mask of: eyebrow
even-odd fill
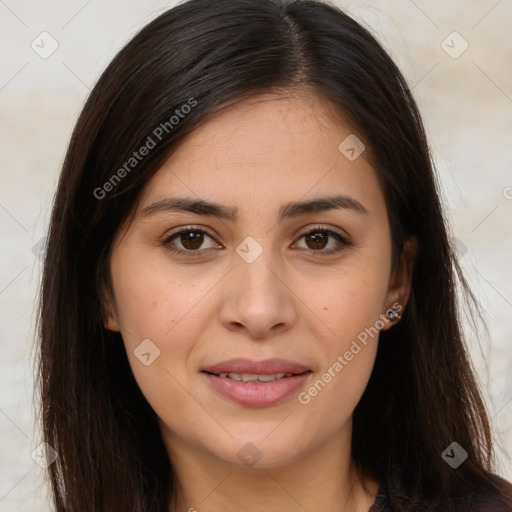
[[[236,221],[238,217],[238,207],[227,207],[223,205],[201,199],[182,197],[169,197],[157,201],[144,208],[141,213],[142,218],[155,214],[165,212],[186,212],[204,216],[215,217],[226,220]],[[291,202],[281,206],[278,213],[278,222],[286,219],[295,218],[307,214],[338,209],[349,210],[356,212],[363,215],[367,215],[368,211],[360,202],[353,198],[343,195],[335,195],[331,196],[315,198],[307,201],[299,201]]]

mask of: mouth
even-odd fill
[[[210,372],[203,372],[218,377],[231,379],[239,382],[248,383],[265,383],[272,382],[286,378],[294,377],[299,375],[303,375],[312,371],[307,370],[300,373],[284,373],[262,374],[239,373],[231,372],[233,373],[222,372],[217,374]]]
[[[251,376],[270,375],[275,375],[281,378],[290,375],[298,375],[310,370],[309,368],[294,361],[276,358],[257,361],[244,358],[232,358],[232,359],[220,362],[210,366],[205,367],[201,370],[218,376],[225,374],[237,380],[242,380],[236,375],[247,375]]]
[[[232,359],[200,370],[210,385],[212,390],[231,401],[241,405],[256,407],[269,406],[282,401],[299,390],[313,372],[308,368],[292,361],[277,359],[267,360],[258,362],[245,359]]]

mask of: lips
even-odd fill
[[[298,374],[288,373],[264,374],[235,373],[224,373],[222,372],[216,376],[223,378],[229,378],[237,381],[246,382],[270,382],[284,378],[291,377]]]
[[[213,390],[231,401],[241,405],[256,407],[267,406],[277,403],[296,392],[302,387],[312,372],[306,367],[292,361],[281,359],[270,359],[262,361],[253,361],[241,358],[236,358],[206,367],[201,371]]]
[[[263,375],[282,374],[291,374],[296,375],[309,371],[309,368],[292,361],[283,359],[269,359],[261,361],[254,361],[243,358],[236,358],[218,363],[214,365],[203,368],[203,371],[211,374],[218,375],[225,373]]]

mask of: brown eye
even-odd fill
[[[216,244],[212,236],[202,229],[191,227],[186,228],[175,232],[164,239],[161,244],[171,251],[178,254],[184,254],[190,256],[199,256],[206,250],[213,248],[223,248]],[[328,255],[336,253],[353,244],[347,238],[334,231],[323,228],[314,228],[303,234],[298,240],[304,239],[306,246],[304,249],[313,254]],[[210,246],[204,247],[209,238],[211,240]]]
[[[329,236],[326,236],[325,232],[313,232],[315,233],[305,235],[306,242],[311,249],[318,250],[324,249],[327,244]]]
[[[180,240],[182,244],[185,249],[190,250],[196,250],[200,248],[203,243],[204,239],[204,234],[199,232],[186,232],[179,235]]]
[[[322,255],[330,255],[341,251],[352,244],[349,239],[343,236],[338,233],[328,229],[318,227],[310,230],[303,234],[299,239],[300,240],[304,239],[305,245],[307,247],[301,247],[312,253],[318,253]]]
[[[219,244],[211,243],[215,240],[207,233],[202,229],[191,227],[189,227],[178,231],[165,238],[161,243],[171,251],[180,254],[185,254],[193,256],[201,255],[203,250],[210,249],[214,247],[220,248]],[[203,247],[209,238],[212,241],[208,247]]]

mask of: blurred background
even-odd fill
[[[41,267],[41,248],[59,172],[74,123],[92,86],[114,55],[137,30],[175,3],[155,0],[52,0],[0,0],[0,145],[0,429],[0,511],[51,511],[40,465],[41,439],[35,418],[33,377],[35,310]],[[442,0],[371,0],[332,1],[371,29],[400,66],[414,92],[424,117],[457,250],[468,278],[487,315],[490,336],[478,342],[470,322],[465,326],[472,340],[469,349],[488,402],[496,437],[497,472],[512,481],[512,171],[512,0],[446,1]]]

